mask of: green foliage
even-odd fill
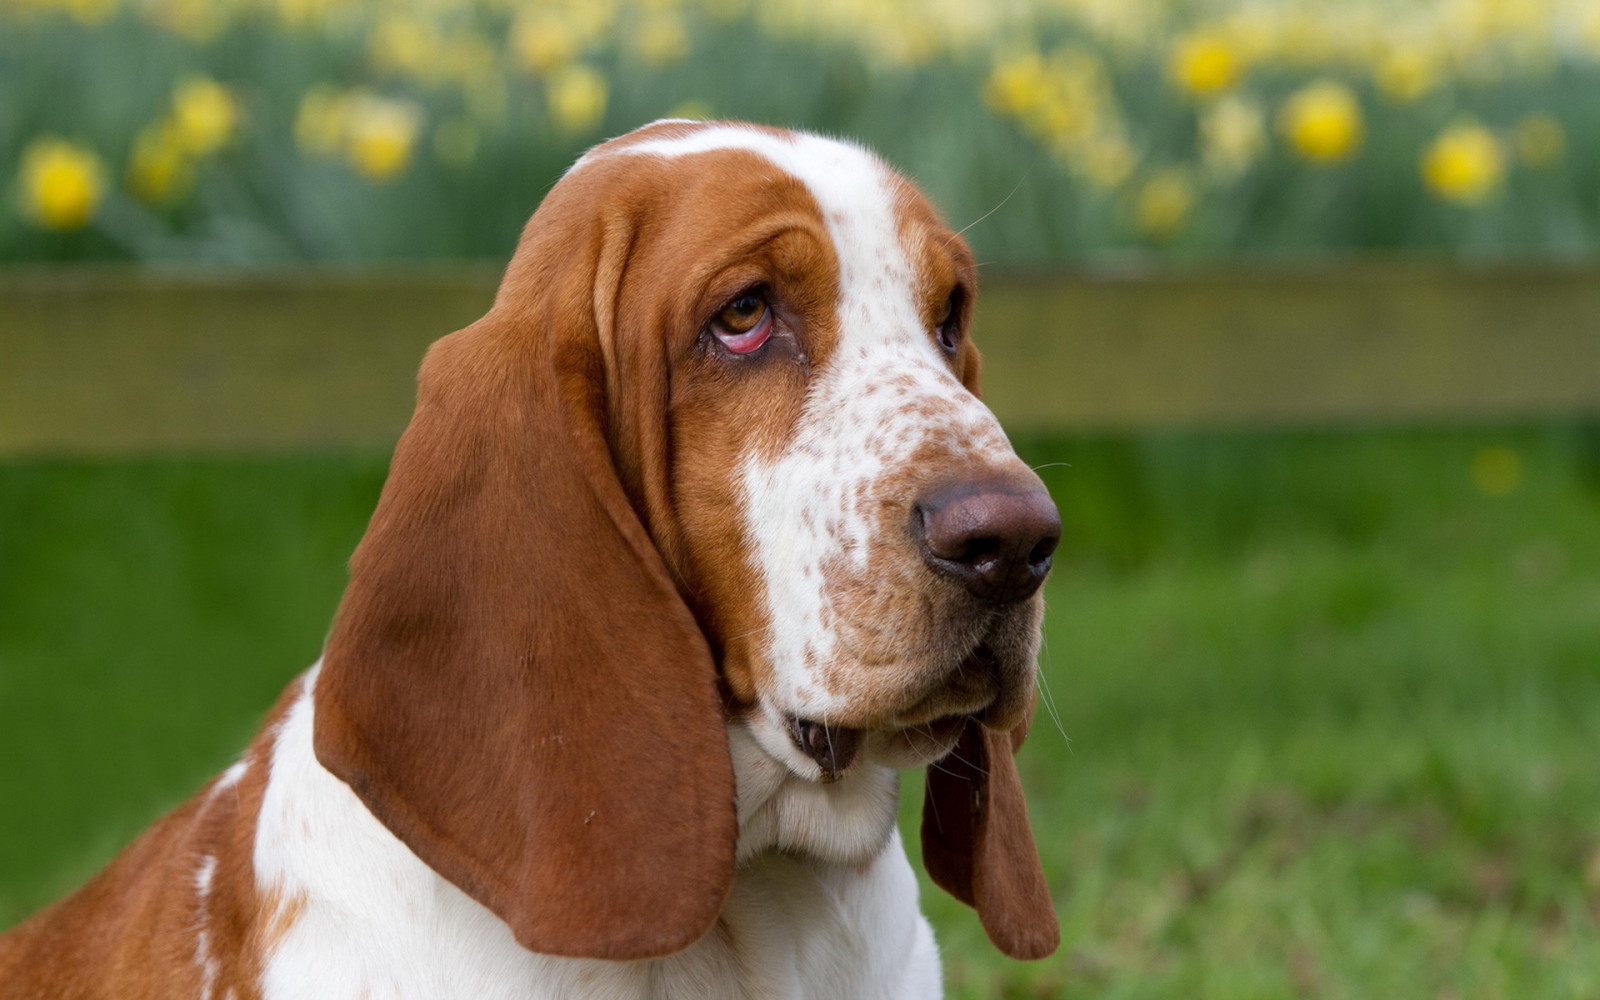
[[[971,233],[984,260],[1042,265],[1145,257],[1296,256],[1368,250],[1563,258],[1595,253],[1600,234],[1600,66],[1600,20],[1582,0],[1545,0],[1518,17],[1500,0],[1395,5],[1364,1],[1328,6],[1287,3],[945,4],[890,0],[817,9],[723,0],[422,4],[324,0],[26,0],[0,12],[0,261],[100,259],[257,264],[296,260],[503,259],[540,196],[588,145],[664,115],[738,117],[863,139],[925,186],[958,227],[986,217]],[[1316,162],[1286,123],[1296,95],[1324,81],[1352,95],[1357,132],[1337,161]],[[46,178],[28,155],[57,136],[99,164],[98,180],[70,163]],[[197,79],[220,83],[229,105],[181,108],[183,87]],[[1193,76],[1194,40],[1208,45],[1217,83]],[[68,205],[50,214],[48,190]],[[1397,85],[1395,62],[1415,69]],[[221,144],[195,142],[209,126]],[[1464,129],[1474,142],[1442,143]]]
[[[1033,966],[1000,959],[968,910],[929,887],[952,997],[1591,997],[1600,989],[1600,664],[1600,480],[1592,426],[1461,430],[1161,434],[1021,441],[1062,507],[1066,535],[1049,591],[1044,701],[1022,761],[1035,828],[1064,926],[1062,952]],[[282,459],[0,465],[0,761],[0,924],[12,921],[85,877],[137,831],[231,760],[282,685],[314,658],[384,470],[381,460]],[[1515,455],[1517,475],[1496,481],[1474,473],[1491,448]],[[918,782],[907,780],[906,822],[914,825]]]

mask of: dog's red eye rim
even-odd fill
[[[772,311],[764,295],[758,290],[750,290],[737,295],[721,309],[709,324],[709,330],[726,349],[737,355],[747,355],[759,350],[771,336],[773,322]]]

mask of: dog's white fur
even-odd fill
[[[536,955],[517,945],[505,923],[425,865],[369,813],[348,787],[321,767],[312,751],[314,667],[275,735],[270,774],[257,830],[253,865],[265,897],[295,912],[284,935],[267,958],[261,982],[263,1000],[474,998],[478,1000],[716,1000],[757,997],[775,1000],[927,1000],[941,995],[940,966],[930,927],[917,909],[918,884],[894,829],[896,774],[881,767],[864,767],[826,787],[801,779],[762,751],[742,724],[729,727],[738,785],[740,867],[718,926],[694,946],[664,959],[623,963]]]

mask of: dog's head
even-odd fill
[[[401,443],[328,643],[317,695],[317,755],[422,859],[505,919],[524,945],[540,952],[621,959],[663,955],[693,942],[714,922],[735,866],[734,791],[724,724],[738,719],[771,757],[805,780],[831,782],[869,761],[903,767],[947,758],[930,772],[923,852],[936,881],[977,908],[992,936],[1007,953],[1036,958],[1055,947],[1055,925],[1010,759],[1031,711],[1042,583],[1059,530],[1053,505],[977,397],[978,355],[968,335],[977,272],[969,250],[912,186],[857,146],[754,126],[663,121],[594,149],[555,187],[528,225],[489,315],[432,348],[421,375],[417,412]]]

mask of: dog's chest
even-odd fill
[[[374,1000],[469,998],[476,1000],[612,1000],[790,998],[927,998],[939,995],[939,966],[930,930],[916,909],[917,884],[897,836],[863,865],[833,864],[767,849],[743,860],[717,926],[691,948],[663,959],[623,963],[544,956],[520,948],[503,922],[426,866],[369,814],[350,790],[318,765],[311,750],[311,705],[304,698],[287,716],[278,735],[258,829],[254,868],[264,895],[281,913],[263,916],[285,928],[264,957],[261,983],[264,1000],[300,1000],[312,997],[370,997]]]

